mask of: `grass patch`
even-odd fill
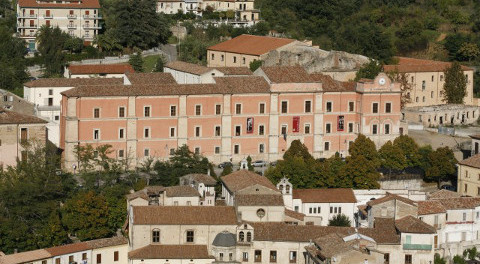
[[[149,56],[143,57],[144,63],[143,62],[143,67],[146,73],[147,72],[152,72],[156,64],[157,59],[161,56],[159,55],[151,55]]]

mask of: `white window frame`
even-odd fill
[[[144,157],[150,157],[150,149],[148,148],[144,148],[144,153],[143,151]],[[148,155],[145,155],[146,152],[148,152]]]
[[[170,110],[169,116],[171,117],[175,117],[178,116],[178,109],[177,105],[170,105],[169,111]],[[173,115],[171,114],[172,110],[172,107],[175,107],[175,115]]]
[[[100,119],[101,117],[101,108],[99,107],[94,107],[93,110],[93,115],[92,115],[94,119]],[[98,108],[98,117],[95,117],[95,110],[97,110]]]
[[[258,153],[263,154],[265,153],[265,144],[264,143],[260,143],[258,146]],[[259,151],[262,149],[260,149],[262,146],[263,150],[264,151]]]
[[[281,100],[280,105],[280,112],[281,114],[288,114],[289,112],[289,100]],[[283,103],[286,102],[286,112],[284,113],[283,110]]]
[[[304,123],[304,134],[311,134],[312,133],[311,128],[312,128],[310,123]],[[309,133],[306,133],[306,132],[305,128],[308,127],[309,129]]]
[[[176,138],[177,134],[176,127],[169,127],[169,132],[168,130],[169,134],[169,138]],[[172,136],[171,130],[174,129],[174,135]]]
[[[309,99],[310,100],[304,100],[304,113],[312,113],[313,111],[313,101]],[[306,102],[310,102],[310,111],[308,112],[305,111],[306,109],[305,110],[306,106]]]
[[[284,135],[282,132],[282,128],[285,127],[286,128],[285,131],[286,129],[285,134],[289,135],[288,134],[288,130],[289,132],[288,128],[288,124],[281,124],[280,127],[280,135],[284,136],[282,135]]]
[[[92,136],[93,140],[101,140],[101,130],[98,128],[94,128],[93,130],[93,134]],[[98,131],[98,138],[95,138],[95,131]],[[27,137],[28,139],[28,134]],[[28,130],[27,131],[28,133]]]
[[[143,117],[152,117],[152,114],[153,110],[152,112],[153,109],[151,105],[145,105],[143,108]],[[148,106],[149,108],[149,116],[145,116],[145,111]]]
[[[232,153],[235,155],[240,155],[241,151],[241,147],[240,144],[234,144],[233,147]],[[235,153],[235,146],[238,146],[238,153]]]
[[[265,135],[265,125],[263,124],[259,124],[258,127],[258,135],[263,135],[261,136]],[[260,127],[263,126],[263,132],[264,133],[260,134]]]
[[[371,125],[371,134],[374,135],[378,135],[380,131],[379,132],[379,127],[377,123],[375,123]],[[376,126],[376,133],[374,133],[374,126]]]
[[[326,101],[325,104],[325,112],[330,113],[334,112],[333,111],[333,102],[331,101]],[[331,108],[329,112],[328,110],[328,105],[330,102]]]
[[[216,155],[220,155],[221,153],[221,147],[219,146],[214,146],[214,154]],[[216,151],[218,147],[219,152],[218,150],[218,154]]]
[[[119,160],[123,160],[125,157],[125,151],[122,149],[118,149],[117,152],[117,157]],[[123,155],[121,156],[120,157],[120,152],[123,152]]]
[[[122,127],[118,129],[118,138],[121,139],[125,139],[125,135],[126,137],[125,132],[127,130],[123,127]],[[121,137],[121,132],[123,129],[123,137]]]
[[[203,109],[202,104],[195,104],[194,112],[194,116],[202,116]],[[200,106],[200,113],[201,114],[197,115],[197,107]]]
[[[235,115],[241,115],[242,113],[243,108],[243,104],[241,103],[235,103]],[[240,107],[240,113],[237,113],[237,108],[238,104]]]
[[[222,115],[222,109],[223,111],[222,106],[221,104],[215,104],[215,115]],[[217,114],[217,106],[220,106],[220,113]]]
[[[202,137],[202,130],[201,126],[195,126],[194,129],[194,137],[199,138],[197,137]],[[199,130],[198,136],[197,133],[197,127]]]
[[[151,138],[152,134],[150,133],[152,132],[150,127],[148,126],[146,127],[144,127],[143,130],[143,138]],[[145,137],[145,132],[148,128],[148,137]]]
[[[329,141],[324,141],[323,148],[324,151],[332,151],[330,150],[331,146],[331,142]],[[328,144],[328,150],[325,149],[326,144]]]
[[[257,113],[261,114],[264,114],[268,111],[266,111],[266,106],[267,106],[266,102],[259,102],[258,106],[259,108],[258,107],[259,112]],[[264,109],[263,113],[261,113],[260,109],[261,111],[261,107],[262,103],[264,106],[264,107],[263,111]]]
[[[380,106],[379,102],[372,102],[371,107],[371,113],[376,114],[380,113],[380,109],[379,106]],[[377,112],[374,112],[374,105],[377,104]]]
[[[392,129],[391,131],[392,127],[390,124],[391,123],[385,123],[384,126],[384,131],[383,131],[385,135],[389,135],[392,134]],[[389,129],[389,133],[388,134],[384,132],[386,132],[386,129],[387,125]]]
[[[355,129],[354,122],[348,122],[347,125],[347,133],[355,133]],[[352,126],[352,131],[350,131],[350,123]]]
[[[347,111],[351,113],[355,112],[355,101],[348,101],[347,107],[348,107]],[[353,103],[353,109],[351,112],[350,109],[350,103]]]
[[[243,129],[242,125],[234,125],[234,131],[233,133],[235,137],[243,136],[242,135],[242,129]],[[238,136],[236,133],[236,128],[239,127],[240,127],[240,132]]]
[[[331,134],[332,132],[332,123],[328,122],[325,124],[325,134]],[[327,132],[327,126],[330,125],[330,130],[331,131]]]
[[[214,137],[221,137],[222,135],[222,130],[221,125],[214,125]],[[216,129],[217,127],[221,128],[219,130],[220,132],[218,136],[216,133]]]

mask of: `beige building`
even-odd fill
[[[18,113],[6,110],[0,110],[0,166],[6,167],[7,166],[16,166],[17,160],[24,161],[28,159],[27,152],[25,148],[27,143],[28,144],[43,146],[46,144],[47,135],[46,126],[47,121],[33,116]]]
[[[158,186],[148,186],[141,190],[132,193],[127,195],[127,209],[131,206],[196,206],[203,205],[203,201],[201,202],[201,198],[199,193],[196,189],[191,186],[187,185],[181,186],[172,186],[168,187]]]
[[[292,46],[301,44],[306,45],[296,40],[292,39],[270,37],[249,35],[244,34],[230,40],[211,46],[207,50],[207,67],[249,67],[250,63],[255,60],[263,60],[269,52],[275,50],[280,51]]]
[[[190,186],[196,190],[200,193],[200,205],[213,206],[215,205],[215,200],[216,196],[215,187],[218,181],[211,176],[206,174],[188,174],[180,177],[180,185]]]
[[[475,124],[479,117],[480,107],[472,105],[461,105],[446,104],[442,105],[409,107],[402,110],[403,118],[410,123],[419,123],[426,127],[435,127],[448,125],[450,126]]]
[[[215,83],[214,77],[233,76],[248,76],[253,74],[248,68],[242,67],[215,67],[217,68],[208,67],[196,64],[179,61],[173,61],[166,64],[164,68],[164,73],[170,73],[178,84],[194,84]]]
[[[13,93],[12,92],[1,89],[0,90],[0,108],[6,110],[8,110],[20,113],[20,114],[33,115],[35,114],[35,109],[34,104],[33,104]]]
[[[458,163],[458,181],[457,190],[460,194],[475,197],[480,196],[480,154],[477,154]]]
[[[451,66],[451,63],[438,61],[417,59],[404,57],[397,57],[398,63],[394,65],[385,65],[383,68],[384,72],[391,72],[406,73],[410,84],[412,84],[412,90],[405,95],[411,98],[411,102],[406,105],[406,107],[425,106],[429,106],[445,104],[441,95],[445,81],[444,71]],[[462,66],[467,82],[467,94],[464,100],[464,105],[470,105],[474,104],[473,97],[473,69],[468,67]]]
[[[70,65],[65,68],[64,75],[65,78],[96,78],[100,77],[107,78],[123,78],[129,73],[134,73],[135,71],[131,65],[127,63],[122,63],[120,64],[86,64]]]
[[[17,4],[17,32],[19,37],[26,40],[30,51],[35,51],[37,47],[35,36],[38,29],[43,26],[59,27],[63,31],[71,36],[82,38],[86,44],[90,44],[94,39],[101,27],[99,22],[102,18],[99,13],[100,5],[98,0],[75,0],[60,2],[62,1],[30,0],[19,0]]]

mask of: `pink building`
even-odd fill
[[[400,89],[398,84],[392,83],[385,74],[381,74],[374,80],[367,80],[357,83],[340,83],[320,74],[310,75],[302,67],[268,67],[258,69],[253,76],[233,77],[215,77],[212,84],[134,84],[103,86],[82,86],[63,92],[61,112],[61,146],[64,150],[66,169],[71,168],[77,161],[73,150],[77,144],[111,144],[118,159],[130,158],[133,167],[148,156],[166,160],[177,147],[186,144],[195,152],[217,162],[232,160],[239,161],[249,155],[254,159],[261,159],[269,161],[280,159],[293,140],[300,139],[317,158],[330,156],[338,151],[344,156],[348,154],[348,144],[355,139],[358,133],[364,133],[375,141],[378,147],[400,134]]]

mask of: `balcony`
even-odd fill
[[[38,27],[38,25],[36,24],[31,25],[33,24],[25,24],[27,25],[23,24],[25,25],[17,25],[17,28],[21,28],[30,29],[34,28],[32,29],[37,29]]]
[[[47,19],[52,19],[53,17],[53,15],[51,14],[48,15],[46,14],[42,16],[44,17],[42,18]]]
[[[83,15],[83,18],[86,19],[102,19],[102,16],[98,15]]]
[[[71,14],[67,15],[67,18],[70,19],[76,19],[77,17],[77,15]]]
[[[84,24],[83,27],[85,29],[101,29],[101,26],[97,25]]]
[[[428,244],[403,244],[403,249],[406,250],[432,250],[432,245]]]
[[[37,14],[17,14],[17,18],[37,18]]]
[[[71,24],[67,25],[67,28],[70,29],[76,29],[77,27],[78,26],[74,24]]]

